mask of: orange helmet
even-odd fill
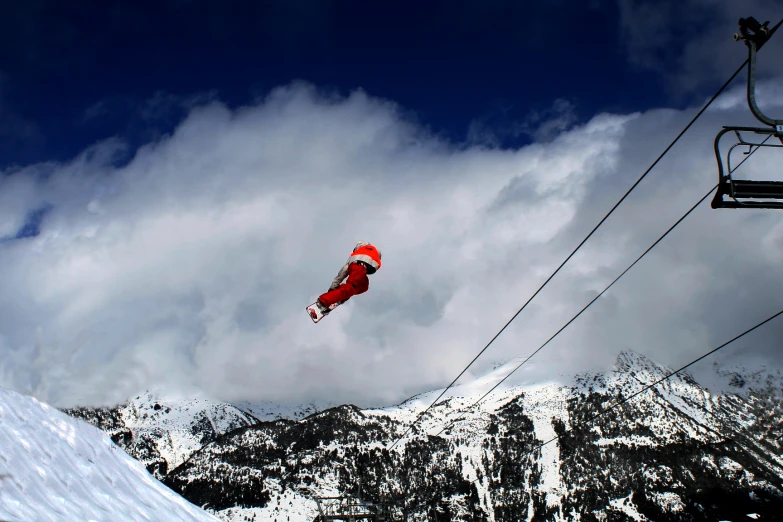
[[[368,273],[372,274],[381,267],[381,252],[376,247],[365,241],[358,241],[349,260],[353,262],[363,262],[368,268]]]

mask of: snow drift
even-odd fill
[[[0,388],[0,519],[13,521],[82,520],[125,520],[214,521],[218,519],[188,502],[152,477],[139,462],[129,456],[117,446],[100,430],[34,399]]]

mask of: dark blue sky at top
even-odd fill
[[[187,112],[177,102],[207,92],[232,107],[249,103],[273,89],[299,79],[344,95],[357,88],[399,104],[418,122],[458,144],[466,141],[471,122],[478,121],[501,136],[501,145],[514,146],[530,138],[505,131],[534,112],[546,111],[558,97],[570,101],[582,121],[603,110],[628,112],[669,103],[659,76],[631,66],[621,44],[617,11],[614,0],[551,0],[533,3],[515,0],[384,2],[350,1],[108,1],[5,1],[0,9],[0,167],[50,160],[67,160],[97,141],[118,135],[134,148],[171,130]]]

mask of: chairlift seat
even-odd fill
[[[712,203],[712,208],[743,208],[750,207],[754,208],[783,209],[783,182],[776,181],[731,180],[727,179],[721,182],[716,195]],[[758,201],[743,201],[754,199]],[[724,196],[731,198],[724,200]]]

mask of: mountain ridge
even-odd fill
[[[505,375],[508,368],[497,369],[477,383],[455,386],[436,403],[392,452],[386,449],[429,404],[439,390],[413,396],[397,406],[363,409],[351,404],[330,408],[297,420],[262,422],[226,431],[194,451],[162,478],[169,487],[229,521],[255,517],[311,521],[315,515],[314,495],[356,494],[361,483],[362,494],[372,501],[397,503],[408,521],[438,514],[439,519],[535,520],[601,520],[603,515],[615,520],[709,520],[728,511],[737,517],[755,513],[762,521],[783,510],[783,434],[780,372],[751,373],[737,393],[713,393],[688,374],[676,375],[603,416],[595,415],[669,373],[670,369],[634,352],[622,352],[609,372],[587,372],[555,382],[510,385],[497,390],[471,412],[462,411]],[[439,433],[459,416],[463,419]]]

